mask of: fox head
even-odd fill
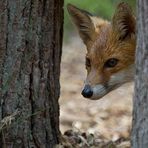
[[[85,97],[90,99],[95,100],[99,99],[111,91],[115,89],[121,85],[132,80],[134,76],[134,66],[136,39],[136,33],[135,35],[136,27],[135,18],[130,7],[125,3],[120,3],[117,8],[111,22],[102,19],[76,7],[70,4],[67,5],[68,11],[71,17],[73,22],[76,26],[78,30],[80,36],[87,48],[86,61],[87,77],[85,81],[85,85],[82,94]]]

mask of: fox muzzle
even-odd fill
[[[81,95],[82,93],[83,97],[87,98],[91,98],[93,95],[93,91],[90,85],[85,85],[84,90],[83,88]]]
[[[108,90],[106,86],[99,84],[101,85],[91,86],[87,84],[87,85],[84,86],[84,90],[83,88],[81,95],[82,93],[83,97],[93,100],[96,100],[102,98],[106,93],[107,95]]]

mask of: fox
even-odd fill
[[[112,21],[108,21],[95,15],[93,15],[85,10],[78,8],[71,4],[67,4],[67,9],[70,15],[72,21],[75,25],[78,31],[79,35],[86,47],[86,51],[87,51],[85,59],[86,59],[85,63],[87,72],[86,80],[84,82],[84,87],[81,94],[86,98],[93,100],[97,100],[101,98],[110,92],[121,86],[122,84],[133,81],[134,77],[135,69],[134,67],[136,43],[136,19],[132,10],[130,6],[126,2],[122,2],[117,5],[114,15],[111,20]]]

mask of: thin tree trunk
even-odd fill
[[[137,15],[138,19],[137,26],[138,32],[137,43],[136,62],[136,68],[135,87],[135,93],[133,102],[133,120],[132,139],[132,147],[135,148],[148,148],[148,1],[146,0],[138,0],[137,2],[138,7],[138,11]]]
[[[0,147],[10,148],[37,148],[44,148],[46,147],[51,148],[59,142],[59,107],[58,102],[60,86],[59,83],[60,68],[63,22],[63,0],[0,0],[0,104],[0,118],[1,122],[0,127]]]

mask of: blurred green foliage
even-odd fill
[[[78,7],[79,8],[83,9],[91,13],[99,16],[105,19],[110,20],[115,10],[117,4],[121,2],[127,2],[135,11],[136,4],[136,0],[65,0],[65,4],[64,9],[65,7],[65,13],[64,18],[65,16],[64,23],[65,33],[67,34],[71,30],[73,26],[72,24],[66,8],[66,6],[69,2],[70,3]]]

